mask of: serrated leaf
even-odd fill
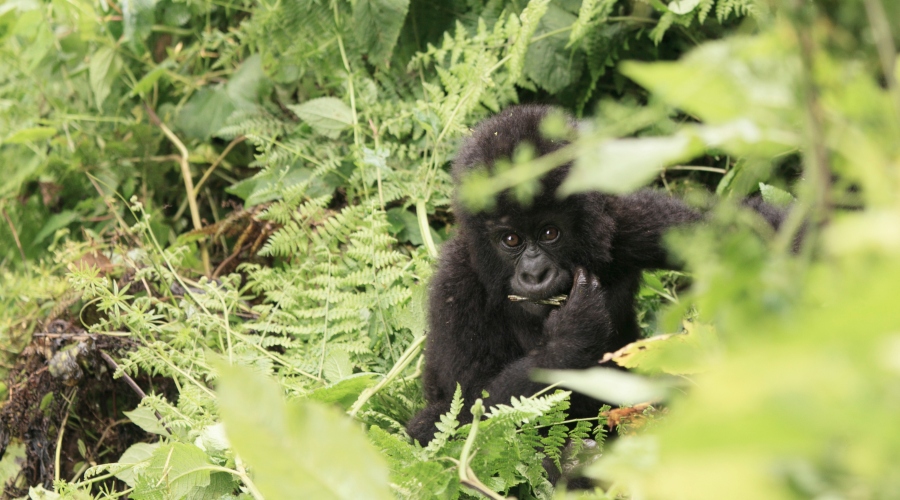
[[[158,418],[153,410],[147,407],[139,406],[135,410],[128,412],[123,412],[133,423],[145,431],[154,434],[168,436],[169,434]]]
[[[352,110],[339,99],[332,97],[323,97],[311,100],[299,105],[289,105],[288,107],[300,118],[318,132],[330,137],[336,137],[340,132],[353,124],[353,117]]]
[[[57,129],[49,127],[33,127],[29,128],[21,129],[13,133],[2,141],[0,143],[13,144],[21,144],[33,141],[48,139],[56,135]]]
[[[160,445],[159,443],[136,443],[126,450],[119,459],[117,463],[122,465],[133,464],[137,464],[145,461],[149,463],[149,459]],[[118,471],[114,475],[119,479],[126,483],[130,487],[135,487],[136,470],[132,467]]]
[[[388,486],[387,466],[362,433],[358,425],[338,411],[310,401],[295,401],[285,405],[277,384],[243,367],[229,366],[220,369],[219,406],[228,437],[236,452],[254,469],[254,481],[267,500],[304,498],[327,499],[393,499]]]
[[[354,33],[358,43],[365,50],[369,57],[369,61],[375,65],[386,66],[397,41],[409,8],[409,0],[357,0],[353,6],[353,19]]]

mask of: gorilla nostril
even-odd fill
[[[539,269],[523,271],[520,275],[520,281],[530,287],[534,287],[536,291],[540,291],[544,285],[552,281],[555,274],[552,268],[548,267]]]

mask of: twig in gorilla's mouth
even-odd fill
[[[563,302],[567,300],[567,295],[562,294],[562,295],[553,296],[545,299],[531,299],[526,297],[515,295],[508,295],[508,299],[513,302],[518,302],[527,301],[533,303],[544,305],[561,306]]]

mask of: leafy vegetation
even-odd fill
[[[598,482],[593,498],[892,498],[898,489],[897,379],[900,374],[900,318],[896,305],[900,275],[900,85],[900,5],[887,1],[617,0],[494,2],[359,0],[355,2],[10,0],[0,5],[0,190],[0,340],[4,354],[0,475],[8,498],[371,498],[567,497],[551,487],[542,463],[575,464]],[[633,407],[605,409],[594,420],[567,421],[568,391],[549,392],[491,408],[456,401],[427,448],[411,443],[402,427],[423,404],[419,379],[424,334],[424,292],[441,243],[453,233],[448,164],[468,127],[511,103],[552,101],[588,118],[573,143],[549,159],[521,159],[495,175],[467,178],[461,198],[475,204],[506,188],[528,193],[536,178],[563,161],[575,162],[567,192],[590,189],[622,193],[650,183],[713,208],[705,225],[671,235],[670,246],[685,263],[685,273],[648,273],[641,291],[639,317],[649,338],[609,357],[636,373],[544,373],[543,378]],[[775,234],[736,202],[757,191],[772,204],[794,204],[786,225]],[[588,437],[606,449],[597,461],[579,452]],[[460,426],[462,411],[487,418]],[[620,438],[603,445],[608,428],[619,427]]]

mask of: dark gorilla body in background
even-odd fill
[[[643,269],[670,268],[661,239],[669,228],[701,220],[701,215],[680,200],[650,190],[622,196],[583,192],[560,200],[554,194],[570,168],[562,165],[541,178],[542,190],[526,208],[502,195],[490,212],[472,213],[458,202],[454,206],[458,221],[458,234],[444,245],[438,270],[431,284],[429,303],[429,326],[423,380],[427,406],[408,423],[408,433],[424,445],[433,438],[440,415],[447,412],[458,382],[461,387],[466,409],[487,390],[486,406],[509,403],[512,396],[530,396],[547,387],[528,378],[534,368],[579,369],[595,366],[602,355],[638,339],[639,330],[633,304]],[[515,106],[481,123],[464,143],[452,168],[456,183],[468,171],[511,157],[520,143],[530,143],[539,157],[561,147],[564,143],[543,138],[539,130],[541,121],[552,108],[541,106]],[[529,298],[545,298],[563,293],[570,296],[560,308],[510,301],[507,296],[521,289],[522,255],[535,255],[549,275]],[[559,229],[559,238],[548,244],[535,242],[517,255],[499,241],[513,228],[525,238],[550,225]],[[570,418],[595,417],[602,402],[573,392]],[[782,212],[763,204],[749,203],[776,228],[782,220]],[[459,421],[471,421],[471,414],[464,409]]]

